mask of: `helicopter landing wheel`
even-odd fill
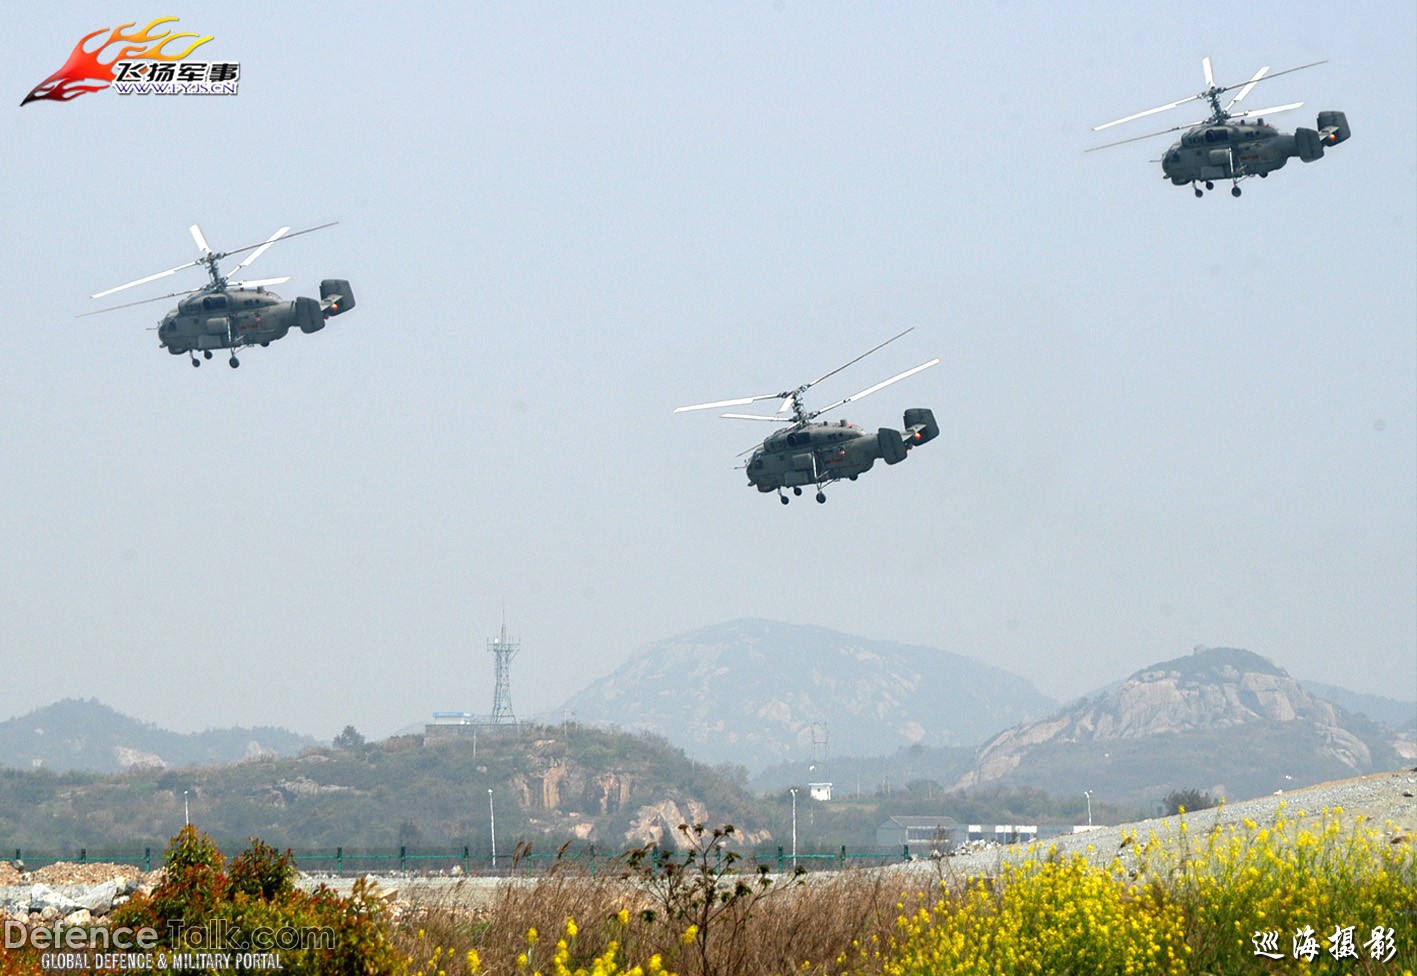
[[[212,359],[213,354],[211,350],[204,350],[203,357],[208,360]]]
[[[240,364],[238,359],[233,355],[229,360],[229,364],[233,369],[238,368]]]
[[[1214,190],[1214,183],[1211,181],[1205,181],[1205,190]]]
[[[1198,187],[1194,188],[1194,193],[1197,198],[1202,198],[1204,195],[1204,191]]]
[[[826,496],[823,492],[819,491],[815,496],[816,500],[820,504],[824,504],[826,500]]]
[[[790,500],[786,495],[780,495],[779,496],[781,504],[785,505],[789,504]]]
[[[802,490],[800,486],[794,486],[792,490],[793,490],[793,494],[800,497],[802,494]]]
[[[191,360],[191,364],[194,368],[201,366],[201,361],[193,357]]]
[[[1233,189],[1231,191],[1232,196],[1237,198],[1241,196],[1241,189],[1238,185],[1231,188]]]

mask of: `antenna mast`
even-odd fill
[[[510,665],[520,648],[519,642],[513,642],[508,637],[504,611],[500,635],[487,641],[487,650],[494,655],[495,675],[494,700],[490,724],[499,725],[518,725],[513,711],[510,690]]]

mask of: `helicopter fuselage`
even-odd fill
[[[283,337],[295,327],[308,334],[321,330],[329,317],[350,310],[356,304],[348,281],[329,279],[321,283],[321,299],[302,297],[287,301],[261,287],[251,288],[233,287],[217,290],[205,290],[184,298],[158,323],[159,344],[174,355],[254,345],[264,346]]]
[[[1345,141],[1350,134],[1346,119],[1341,112],[1321,112],[1318,119],[1319,130],[1300,128],[1293,133],[1284,133],[1261,120],[1230,119],[1222,123],[1208,123],[1189,130],[1162,155],[1163,175],[1177,186],[1220,180],[1238,180],[1252,176],[1263,177],[1285,165],[1289,158],[1296,157],[1307,163],[1322,157],[1325,146]]]
[[[854,479],[871,468],[879,458],[892,465],[904,459],[911,448],[938,436],[939,429],[930,410],[915,407],[905,413],[906,428],[905,432],[884,428],[872,433],[845,421],[797,424],[771,435],[754,451],[746,467],[749,484],[764,493],[809,485],[821,486],[842,479]]]

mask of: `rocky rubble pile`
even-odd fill
[[[55,863],[34,872],[25,872],[8,863],[0,863],[0,919],[8,918],[32,924],[86,925],[108,914],[113,908],[126,902],[134,893],[149,893],[161,879],[161,871],[145,874],[135,866],[106,863],[81,864]]]

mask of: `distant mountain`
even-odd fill
[[[953,785],[959,789],[991,781],[1032,786],[1061,794],[1091,789],[1116,801],[1153,803],[1173,789],[1198,788],[1235,800],[1392,767],[1410,761],[1413,743],[1401,740],[1393,731],[1304,690],[1287,672],[1255,653],[1234,648],[1201,648],[1191,655],[1142,669],[1120,684],[1093,696],[1075,701],[1042,720],[1020,724],[997,735],[979,750],[974,769]]]
[[[1345,711],[1364,715],[1393,729],[1417,732],[1417,700],[1402,700],[1376,695],[1354,692],[1337,686],[1311,681],[1300,680],[1299,685],[1307,691],[1342,707]]]
[[[60,772],[74,771],[113,772],[137,766],[169,767],[232,762],[263,755],[291,755],[318,741],[278,727],[212,729],[199,733],[181,734],[130,718],[95,700],[66,699],[26,715],[0,722],[0,766],[24,769],[42,768]]]
[[[970,658],[938,649],[870,639],[821,628],[750,619],[707,627],[645,646],[611,675],[591,684],[564,705],[580,722],[657,733],[698,760],[742,765],[754,770],[787,760],[809,761],[815,734],[830,755],[882,755],[916,744],[926,747],[974,744],[1008,726],[1047,712],[1058,704],[1021,677]]]

